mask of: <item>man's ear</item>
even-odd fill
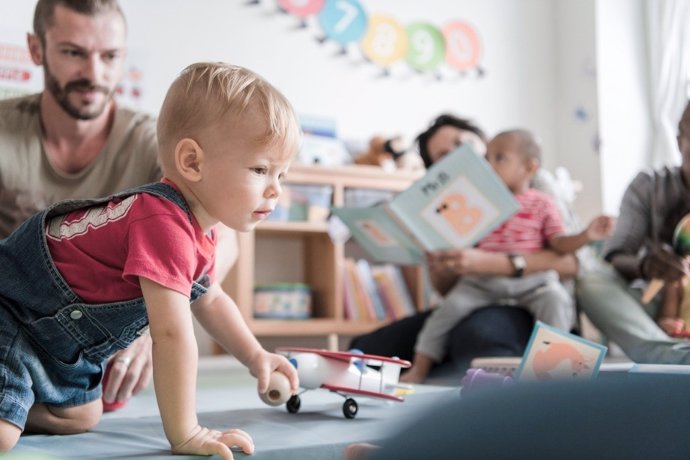
[[[43,55],[44,51],[41,41],[37,35],[31,33],[27,33],[27,43],[29,50],[30,55],[32,60],[34,64],[39,65],[43,65]]]
[[[178,173],[185,179],[192,182],[198,182],[202,177],[202,169],[204,157],[204,152],[200,145],[194,140],[190,138],[183,138],[177,143],[175,151],[175,167]]]

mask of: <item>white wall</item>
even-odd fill
[[[143,67],[148,85],[141,104],[142,109],[156,113],[169,82],[186,65],[197,60],[226,60],[255,69],[277,86],[292,100],[299,113],[335,117],[341,137],[369,139],[374,133],[416,135],[438,112],[449,111],[473,117],[491,133],[509,127],[524,126],[536,131],[542,138],[547,152],[555,152],[554,107],[555,88],[553,2],[549,0],[487,0],[480,2],[469,0],[428,0],[424,2],[392,0],[361,0],[367,12],[387,14],[403,24],[423,20],[439,26],[451,19],[464,19],[475,26],[483,42],[482,66],[487,70],[484,79],[455,77],[438,82],[430,75],[417,75],[404,65],[394,68],[392,77],[382,79],[376,66],[364,62],[357,46],[351,45],[346,56],[334,56],[340,48],[333,43],[319,44],[315,39],[322,35],[319,24],[312,19],[306,29],[296,29],[297,20],[293,16],[276,13],[275,0],[263,0],[257,6],[246,6],[244,1],[210,0],[121,0],[129,23],[129,41],[132,54]],[[29,30],[34,1],[0,0],[0,29]]]
[[[595,9],[596,0],[556,1],[554,61],[556,65],[557,93],[552,105],[557,122],[555,139],[554,166],[564,166],[583,185],[575,203],[575,211],[583,223],[601,211],[601,190],[600,161],[598,149],[599,127],[597,88]]]
[[[601,164],[603,209],[607,212],[617,214],[621,198],[627,184],[648,160],[648,153],[650,149],[652,121],[649,116],[648,76],[644,37],[646,33],[643,12],[643,0],[598,0],[596,7],[596,21],[599,113],[601,138]]]
[[[350,45],[346,56],[336,56],[340,48],[333,43],[319,44],[316,39],[323,34],[317,21],[311,17],[306,28],[298,29],[295,16],[277,13],[275,0],[261,0],[259,5],[249,6],[242,0],[121,0],[129,23],[129,39],[131,59],[144,70],[145,84],[139,108],[156,114],[168,84],[185,65],[198,60],[225,60],[252,68],[267,77],[289,97],[301,114],[335,118],[340,136],[365,140],[377,133],[414,136],[439,112],[448,111],[472,117],[491,134],[517,125],[534,130],[543,141],[546,167],[566,166],[584,186],[575,205],[579,215],[585,219],[602,210],[615,213],[624,187],[645,162],[651,135],[648,104],[643,7],[644,0],[453,0],[360,0],[368,14],[385,14],[404,24],[421,20],[439,26],[454,18],[472,23],[483,41],[481,65],[487,72],[484,78],[454,76],[438,81],[431,75],[417,75],[402,63],[393,67],[391,77],[381,77],[378,67],[364,61],[357,46]],[[35,1],[0,0],[0,40],[12,33],[20,43],[30,27]]]

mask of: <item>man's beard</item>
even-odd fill
[[[67,114],[76,119],[81,120],[91,120],[97,118],[102,114],[112,97],[114,91],[109,91],[108,87],[97,86],[87,79],[82,79],[69,82],[62,88],[59,83],[49,70],[48,66],[44,63],[45,84],[46,88],[53,96],[59,105]],[[68,97],[70,92],[76,91],[86,89],[102,92],[106,96],[101,105],[90,109],[82,109],[74,105],[70,102]]]

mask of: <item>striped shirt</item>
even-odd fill
[[[513,253],[529,253],[541,250],[548,246],[548,242],[551,238],[565,233],[565,227],[557,207],[550,196],[535,189],[531,188],[523,193],[514,196],[520,205],[520,210],[478,243],[477,247],[483,250],[494,252]]]

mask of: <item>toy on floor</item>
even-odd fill
[[[384,169],[390,171],[398,169],[403,170],[419,170],[424,169],[424,164],[419,154],[407,149],[402,136],[397,136],[390,138],[385,138],[381,136],[374,136],[370,141],[368,150],[353,159],[355,164],[380,166]]]
[[[481,388],[501,386],[513,384],[514,382],[512,377],[498,373],[488,372],[482,369],[476,368],[469,368],[466,372],[465,376],[461,379],[462,394],[466,394],[471,391],[474,391]]]
[[[286,375],[277,371],[272,373],[270,377],[268,390],[264,393],[259,393],[260,399],[266,404],[270,406],[279,406],[287,402],[292,395],[290,388],[290,383]]]
[[[411,365],[409,361],[375,355],[368,355],[357,351],[347,352],[330,351],[318,349],[294,347],[277,348],[276,352],[285,354],[297,370],[301,387],[305,390],[301,394],[309,390],[324,389],[345,397],[342,410],[345,418],[354,419],[358,411],[358,405],[352,395],[382,399],[399,402],[404,401],[403,393],[410,390],[412,386],[399,383],[400,368],[407,368]],[[286,405],[288,412],[297,414],[301,405],[300,394],[291,396]]]
[[[103,400],[103,408],[104,412],[110,412],[118,410],[122,408],[127,404],[129,400],[117,401],[111,402],[109,403]],[[114,361],[111,361],[107,363],[102,382],[102,390],[104,394],[106,387],[106,383],[108,380],[110,371]]]

